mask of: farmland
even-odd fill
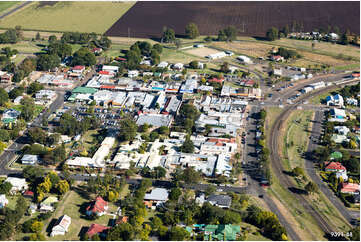
[[[35,2],[25,8],[20,10],[13,14],[6,17],[0,21],[1,27],[12,28],[18,25],[22,26],[25,29],[29,29],[51,31],[66,31],[95,32],[101,34],[105,32],[114,22],[133,6],[134,2],[58,2],[54,4],[46,4],[39,2]]]
[[[20,2],[14,1],[8,1],[4,2],[0,2],[0,14],[4,13],[5,12],[19,3]]]
[[[282,27],[295,21],[302,23],[306,31],[310,31],[317,28],[337,25],[341,30],[350,29],[351,32],[359,34],[359,2],[311,2],[292,2],[290,1],[284,2],[192,2],[138,2],[111,27],[105,34],[109,36],[121,36],[142,37],[153,38],[159,36],[164,26],[173,28],[178,35],[184,34],[184,27],[190,22],[197,23],[201,35],[208,35],[217,34],[219,30],[233,24],[242,35],[251,36],[264,36],[267,29],[273,26],[278,27]],[[153,21],[143,21],[150,18]]]

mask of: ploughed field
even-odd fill
[[[106,31],[106,35],[111,36],[125,36],[147,38],[155,38],[159,37],[164,26],[173,28],[178,35],[184,34],[184,28],[189,22],[193,22],[197,24],[201,35],[212,35],[217,34],[219,30],[228,26],[232,25],[237,28],[241,35],[254,36],[264,36],[267,29],[273,26],[278,27],[284,27],[287,23],[291,27],[293,20],[302,23],[305,31],[311,31],[322,27],[326,29],[329,24],[331,27],[338,26],[342,32],[347,29],[354,33],[359,34],[360,30],[360,2],[300,2],[296,1],[278,2],[177,2],[143,1],[138,2],[121,17],[111,28]]]

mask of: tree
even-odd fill
[[[30,235],[29,240],[32,241],[44,241],[46,240],[44,235],[43,235],[39,233],[34,233]]]
[[[224,30],[219,30],[218,35],[217,41],[218,40],[219,41],[223,41],[227,40],[227,37]]]
[[[134,50],[129,50],[131,51],[127,51],[126,56],[127,61],[127,65],[129,69],[133,69],[137,68],[139,64],[141,62],[140,49],[138,54],[138,52]],[[138,46],[137,48],[139,49]]]
[[[33,99],[28,97],[24,97],[21,101],[21,112],[20,116],[26,121],[28,121],[32,120],[35,114],[35,104]]]
[[[201,180],[201,176],[199,172],[194,170],[194,168],[192,167],[188,167],[182,171],[180,178],[185,182],[189,184],[193,184],[197,183]]]
[[[30,84],[27,88],[27,93],[30,95],[32,95],[41,90],[44,89],[44,86],[41,84],[37,82],[34,82]]]
[[[286,37],[287,37],[290,31],[289,32],[289,28],[288,23],[282,30],[282,31],[285,36]]]
[[[39,56],[37,60],[37,69],[40,71],[48,71],[54,68],[59,66],[60,64],[60,58],[56,55],[43,54]]]
[[[4,194],[8,195],[9,194],[11,189],[12,189],[12,184],[8,182],[3,182],[0,186],[0,194]]]
[[[305,189],[308,193],[312,194],[317,191],[318,191],[318,187],[317,186],[314,182],[310,181],[305,187]]]
[[[6,92],[4,88],[0,88],[0,106],[2,106],[9,100],[9,96],[7,92]]]
[[[33,127],[28,130],[28,136],[31,140],[31,142],[36,143],[45,144],[47,136],[47,133],[42,129],[37,127]]]
[[[39,233],[41,232],[44,225],[42,222],[38,221],[34,221],[31,226],[31,231],[35,233]]]
[[[73,58],[71,64],[72,66],[79,65],[91,66],[96,64],[96,56],[87,48],[83,47],[74,53]]]
[[[344,32],[341,37],[340,42],[342,45],[348,45],[349,44],[348,37],[346,32]]]
[[[35,181],[39,178],[43,177],[44,175],[44,170],[42,168],[34,166],[26,166],[23,170],[23,177],[27,179],[30,183],[35,183]]]
[[[56,42],[57,41],[57,37],[54,35],[50,35],[48,39],[48,43],[50,44]]]
[[[359,225],[351,229],[349,234],[351,234],[350,240],[353,241],[360,241],[360,227]]]
[[[157,179],[165,177],[167,170],[160,166],[156,166],[158,167],[155,167],[153,173],[154,173],[153,177]]]
[[[107,240],[110,241],[125,240],[129,241],[134,239],[135,237],[135,232],[133,226],[128,223],[122,223],[110,229],[107,235]]]
[[[159,217],[155,216],[151,218],[151,226],[153,231],[158,231],[161,225],[163,225],[163,223],[161,219]]]
[[[230,71],[229,66],[230,65],[226,62],[224,62],[221,66],[220,70],[222,71],[220,72],[228,73]]]
[[[182,151],[180,152],[187,153],[194,153],[194,145],[192,141],[191,141],[189,137],[188,136],[182,145],[180,149]]]
[[[9,98],[13,100],[13,99],[17,98],[17,97],[22,95],[24,91],[24,87],[22,86],[18,86],[20,87],[16,87],[11,90],[8,95],[9,95]]]
[[[165,43],[169,43],[175,41],[175,34],[174,30],[170,28],[165,27],[163,28],[162,37],[162,42],[164,41]]]
[[[231,41],[236,40],[237,35],[237,31],[235,27],[234,26],[230,26],[226,28],[225,27],[224,31],[226,38],[227,41]]]
[[[68,190],[69,192],[69,183],[65,180],[61,180],[57,185],[56,183],[56,187],[58,191],[61,194],[65,194]]]
[[[63,59],[68,56],[71,56],[72,52],[72,46],[68,44],[60,42],[53,42],[48,45],[48,54],[51,55],[56,55]]]
[[[196,24],[191,22],[186,25],[185,30],[186,36],[190,39],[194,39],[198,37],[199,35],[199,33],[198,28]]]
[[[292,171],[293,175],[298,177],[299,176],[305,176],[304,170],[300,167],[295,167]]]
[[[137,131],[138,128],[136,124],[133,120],[129,119],[124,119],[120,121],[120,127],[119,136],[120,140],[125,141],[131,141],[135,138]]]
[[[193,69],[198,69],[199,62],[197,61],[191,61],[189,64],[189,66]]]
[[[181,46],[181,41],[179,39],[175,39],[174,42],[175,45],[178,50]]]
[[[10,140],[10,136],[8,131],[4,129],[0,129],[0,141],[4,142],[8,142]]]
[[[278,29],[274,27],[273,27],[267,31],[266,34],[266,39],[269,41],[273,41],[277,39],[278,39]]]
[[[174,241],[183,241],[189,239],[190,235],[188,231],[187,232],[184,228],[177,226],[173,226],[169,232],[169,240]]]
[[[178,201],[179,198],[182,194],[182,192],[180,188],[176,187],[175,187],[173,188],[172,188],[169,195],[169,199],[173,201]]]
[[[160,54],[161,54],[163,49],[162,45],[158,44],[154,44],[152,48],[158,52]]]
[[[38,31],[35,38],[36,40],[40,40],[41,38],[40,33]]]

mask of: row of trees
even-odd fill
[[[155,44],[152,46],[149,42],[143,41],[138,41],[131,46],[129,52],[128,50],[126,54],[127,62],[127,68],[130,69],[134,69],[138,68],[139,64],[142,60],[142,56],[146,56],[150,57],[154,65],[155,65],[159,64],[160,60],[160,55],[163,51],[163,47],[159,44]]]
[[[84,117],[81,121],[78,121],[75,117],[68,113],[64,113],[60,118],[59,122],[59,126],[55,130],[60,133],[65,135],[74,136],[78,134],[81,134],[85,132],[90,129],[94,129],[98,128],[99,123],[97,118],[93,115]]]
[[[10,29],[6,31],[5,32],[0,34],[0,44],[14,44],[18,42],[18,41],[22,39],[22,31],[20,26],[16,26],[15,29]]]

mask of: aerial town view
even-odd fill
[[[0,1],[0,241],[242,241],[360,241],[360,1]]]

